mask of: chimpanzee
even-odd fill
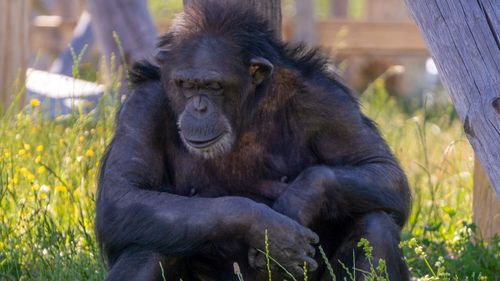
[[[96,233],[110,269],[108,280],[214,280],[238,280],[232,268],[236,262],[245,280],[267,280],[266,245],[272,258],[290,273],[300,276],[307,265],[309,280],[331,280],[326,264],[316,245],[321,245],[339,281],[348,274],[340,264],[362,270],[368,270],[370,264],[356,242],[365,237],[373,247],[373,264],[385,259],[390,280],[409,280],[408,273],[398,245],[401,228],[407,219],[410,207],[410,194],[405,175],[372,121],[363,115],[353,94],[336,78],[327,59],[320,52],[280,41],[266,23],[252,9],[203,1],[179,16],[167,34],[160,38],[157,50],[152,58],[136,64],[132,70],[133,90],[118,113],[115,135],[102,161],[96,212]],[[273,280],[282,280],[289,275],[272,261],[274,267]],[[363,271],[356,271],[357,280],[363,279]]]

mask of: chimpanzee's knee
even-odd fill
[[[401,229],[387,213],[381,211],[367,214],[357,219],[346,232],[345,237],[333,256],[330,260],[335,269],[337,279],[342,281],[345,276],[349,281],[348,274],[339,262],[339,261],[350,269],[352,274],[352,268],[358,269],[355,275],[357,280],[364,280],[364,272],[370,272],[372,266],[376,269],[381,259],[385,261],[387,269],[387,274],[390,281],[404,281],[409,280],[409,275],[407,267],[403,259],[402,251],[399,247]],[[370,245],[373,249],[371,254],[372,256],[370,262],[366,257],[365,251],[356,244],[363,238],[367,239]]]
[[[380,211],[365,215],[359,222],[363,233],[362,233],[361,237],[367,239],[373,248],[372,257],[372,264],[376,267],[380,259],[382,259],[386,262],[388,275],[391,280],[409,280],[408,270],[404,261],[402,251],[399,247],[401,229],[395,222],[386,212]],[[369,267],[365,258],[361,264],[364,268]]]
[[[109,281],[159,281],[164,280],[162,276],[169,276],[170,279],[181,271],[178,267],[178,264],[175,259],[166,257],[156,252],[142,249],[127,249],[121,254],[111,266],[109,274],[106,280]]]

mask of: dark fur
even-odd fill
[[[259,266],[263,256],[248,253],[251,248],[263,248],[263,229],[269,229],[271,255],[275,255],[284,266],[297,270],[293,265],[301,254],[283,249],[291,245],[291,249],[309,249],[316,233],[336,272],[338,280],[344,276],[338,259],[349,265],[356,250],[356,267],[365,269],[369,265],[355,244],[363,237],[368,238],[374,248],[375,264],[380,257],[386,260],[391,280],[408,280],[408,274],[398,247],[400,230],[406,221],[410,208],[410,195],[405,176],[371,120],[363,115],[355,98],[330,69],[328,59],[317,50],[281,43],[252,10],[206,2],[178,18],[170,32],[159,40],[158,48],[162,53],[160,61],[136,63],[131,75],[135,89],[119,113],[116,134],[103,158],[97,203],[96,232],[111,270],[109,280],[161,280],[159,261],[163,266],[167,280],[236,280],[232,270],[232,262],[238,262],[246,280],[267,280],[267,275],[254,268]],[[200,36],[213,36],[230,43],[239,54],[228,67],[237,72],[248,68],[252,57],[264,57],[275,66],[274,74],[265,82],[255,88],[255,94],[231,106],[241,106],[237,113],[226,113],[237,126],[236,141],[230,153],[211,159],[201,159],[188,153],[180,141],[176,125],[179,110],[166,93],[173,91],[169,78],[169,71],[183,51],[184,44],[197,41]],[[318,270],[309,274],[309,280],[327,280],[328,274],[319,254],[310,253],[319,265]]]

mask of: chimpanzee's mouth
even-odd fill
[[[224,137],[225,133],[223,133],[213,138],[205,140],[194,140],[186,138],[187,137],[184,138],[187,144],[197,149],[203,149],[212,146]]]

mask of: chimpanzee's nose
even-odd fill
[[[197,112],[202,114],[207,112],[208,108],[207,101],[201,96],[196,96],[194,99],[194,110]]]

